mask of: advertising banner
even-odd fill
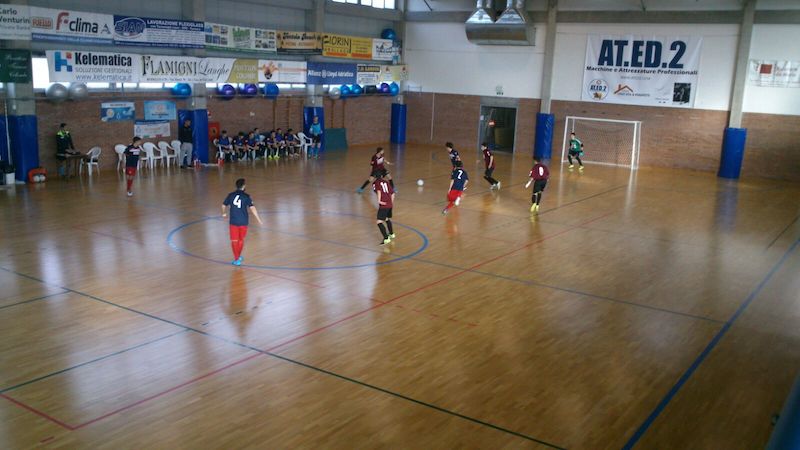
[[[357,66],[357,84],[362,85],[376,85],[380,83],[381,73],[381,66],[376,64],[373,65],[359,64]]]
[[[307,62],[307,83],[320,85],[327,84],[337,85],[342,84],[355,84],[357,80],[357,68],[356,64],[337,63],[311,62]]]
[[[124,16],[114,15],[113,41],[115,45],[184,48],[203,48],[205,44],[205,29],[204,22],[181,20]]]
[[[177,111],[175,102],[171,101],[144,101],[144,118],[146,121],[163,120],[177,120]]]
[[[386,39],[372,39],[372,59],[382,61],[398,61],[400,53],[399,43]]]
[[[324,34],[323,41],[322,52],[323,56],[334,57],[358,59],[372,59],[372,38],[365,38],[332,34]]]
[[[135,119],[135,104],[132,102],[109,102],[105,103],[101,103],[100,115],[101,121],[105,122],[126,121],[131,121]]]
[[[113,24],[113,15],[35,7],[30,7],[31,36],[33,40],[112,45]]]
[[[278,47],[277,52],[281,54],[322,54],[322,36],[320,33],[312,32],[277,31],[277,37]]]
[[[405,65],[385,65],[381,67],[381,82],[387,82],[387,83],[404,81],[408,80],[408,74],[407,69]]]
[[[49,80],[53,82],[112,82],[116,83],[129,82],[137,82],[141,69],[142,55],[117,53],[53,50],[47,50],[46,55],[49,72]]]
[[[796,88],[800,87],[800,61],[772,60],[767,61],[763,60],[749,60],[748,83],[755,86],[766,87]]]
[[[30,9],[27,5],[22,5],[0,4],[0,40],[31,40]]]
[[[277,35],[276,31],[211,23],[205,22],[205,46],[208,48],[237,51],[249,51],[269,53],[277,53]]]
[[[0,82],[24,83],[28,83],[32,82],[31,55],[29,51],[25,50],[0,49]]]
[[[696,94],[702,37],[612,36],[588,35],[582,92],[582,100],[598,102],[651,106],[693,107]]]
[[[186,56],[144,55],[142,59],[142,68],[139,73],[141,82],[167,82],[202,83],[227,82],[233,69],[235,58],[202,58]]]
[[[143,139],[151,139],[169,137],[171,132],[170,125],[170,121],[136,121],[134,125],[134,135],[142,138]]]
[[[288,61],[266,60],[258,60],[258,82],[287,83],[305,83],[307,78],[307,65],[305,61]]]

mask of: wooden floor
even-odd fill
[[[489,191],[475,153],[461,151],[473,182],[460,208],[441,216],[450,171],[444,148],[409,147],[388,152],[399,191],[394,212],[397,241],[380,248],[373,195],[353,193],[368,173],[369,148],[329,154],[319,161],[283,161],[145,174],[136,181],[134,198],[126,198],[123,178],[109,170],[90,178],[0,190],[2,243],[0,253],[0,448],[343,448],[433,449],[476,448],[665,449],[762,449],[771,432],[771,416],[778,412],[800,367],[800,185],[766,180],[724,181],[704,172],[644,169],[635,172],[594,165],[581,174],[555,166],[538,217],[528,212],[530,191],[522,189],[531,163],[527,157],[498,156],[499,192]],[[250,227],[242,268],[231,267],[227,225],[218,216],[220,202],[242,175],[266,225]]]

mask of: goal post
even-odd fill
[[[583,142],[585,154],[581,158],[584,163],[627,167],[631,169],[637,169],[639,165],[639,159],[641,136],[641,121],[632,121],[571,116],[567,116],[564,129],[564,138],[562,143],[561,164],[568,161],[569,136],[572,132],[576,133],[576,138]]]

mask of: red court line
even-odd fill
[[[65,423],[49,415],[15,399],[5,394],[0,394],[0,397],[4,398],[9,401],[23,408],[60,426],[68,430],[72,431],[76,429],[76,428]]]
[[[264,355],[261,353],[256,353],[249,356],[229,364],[223,367],[192,379],[168,389],[128,405],[122,407],[98,417],[73,427],[72,430],[76,430],[82,428],[119,413],[149,401],[163,396],[186,386],[214,375],[255,358]]]
[[[296,337],[265,350],[267,352],[272,352],[277,349],[323,331],[371,311],[391,304],[396,301],[452,279],[489,263],[526,249],[541,242],[554,238],[609,216],[614,212],[609,212],[577,225],[571,226],[566,229],[552,235],[543,237],[524,246],[479,263],[436,281],[399,295],[387,301],[350,315],[329,324]]]

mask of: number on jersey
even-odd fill
[[[237,208],[241,209],[242,207],[242,203],[241,199],[239,195],[236,195],[233,201],[233,203]]]

